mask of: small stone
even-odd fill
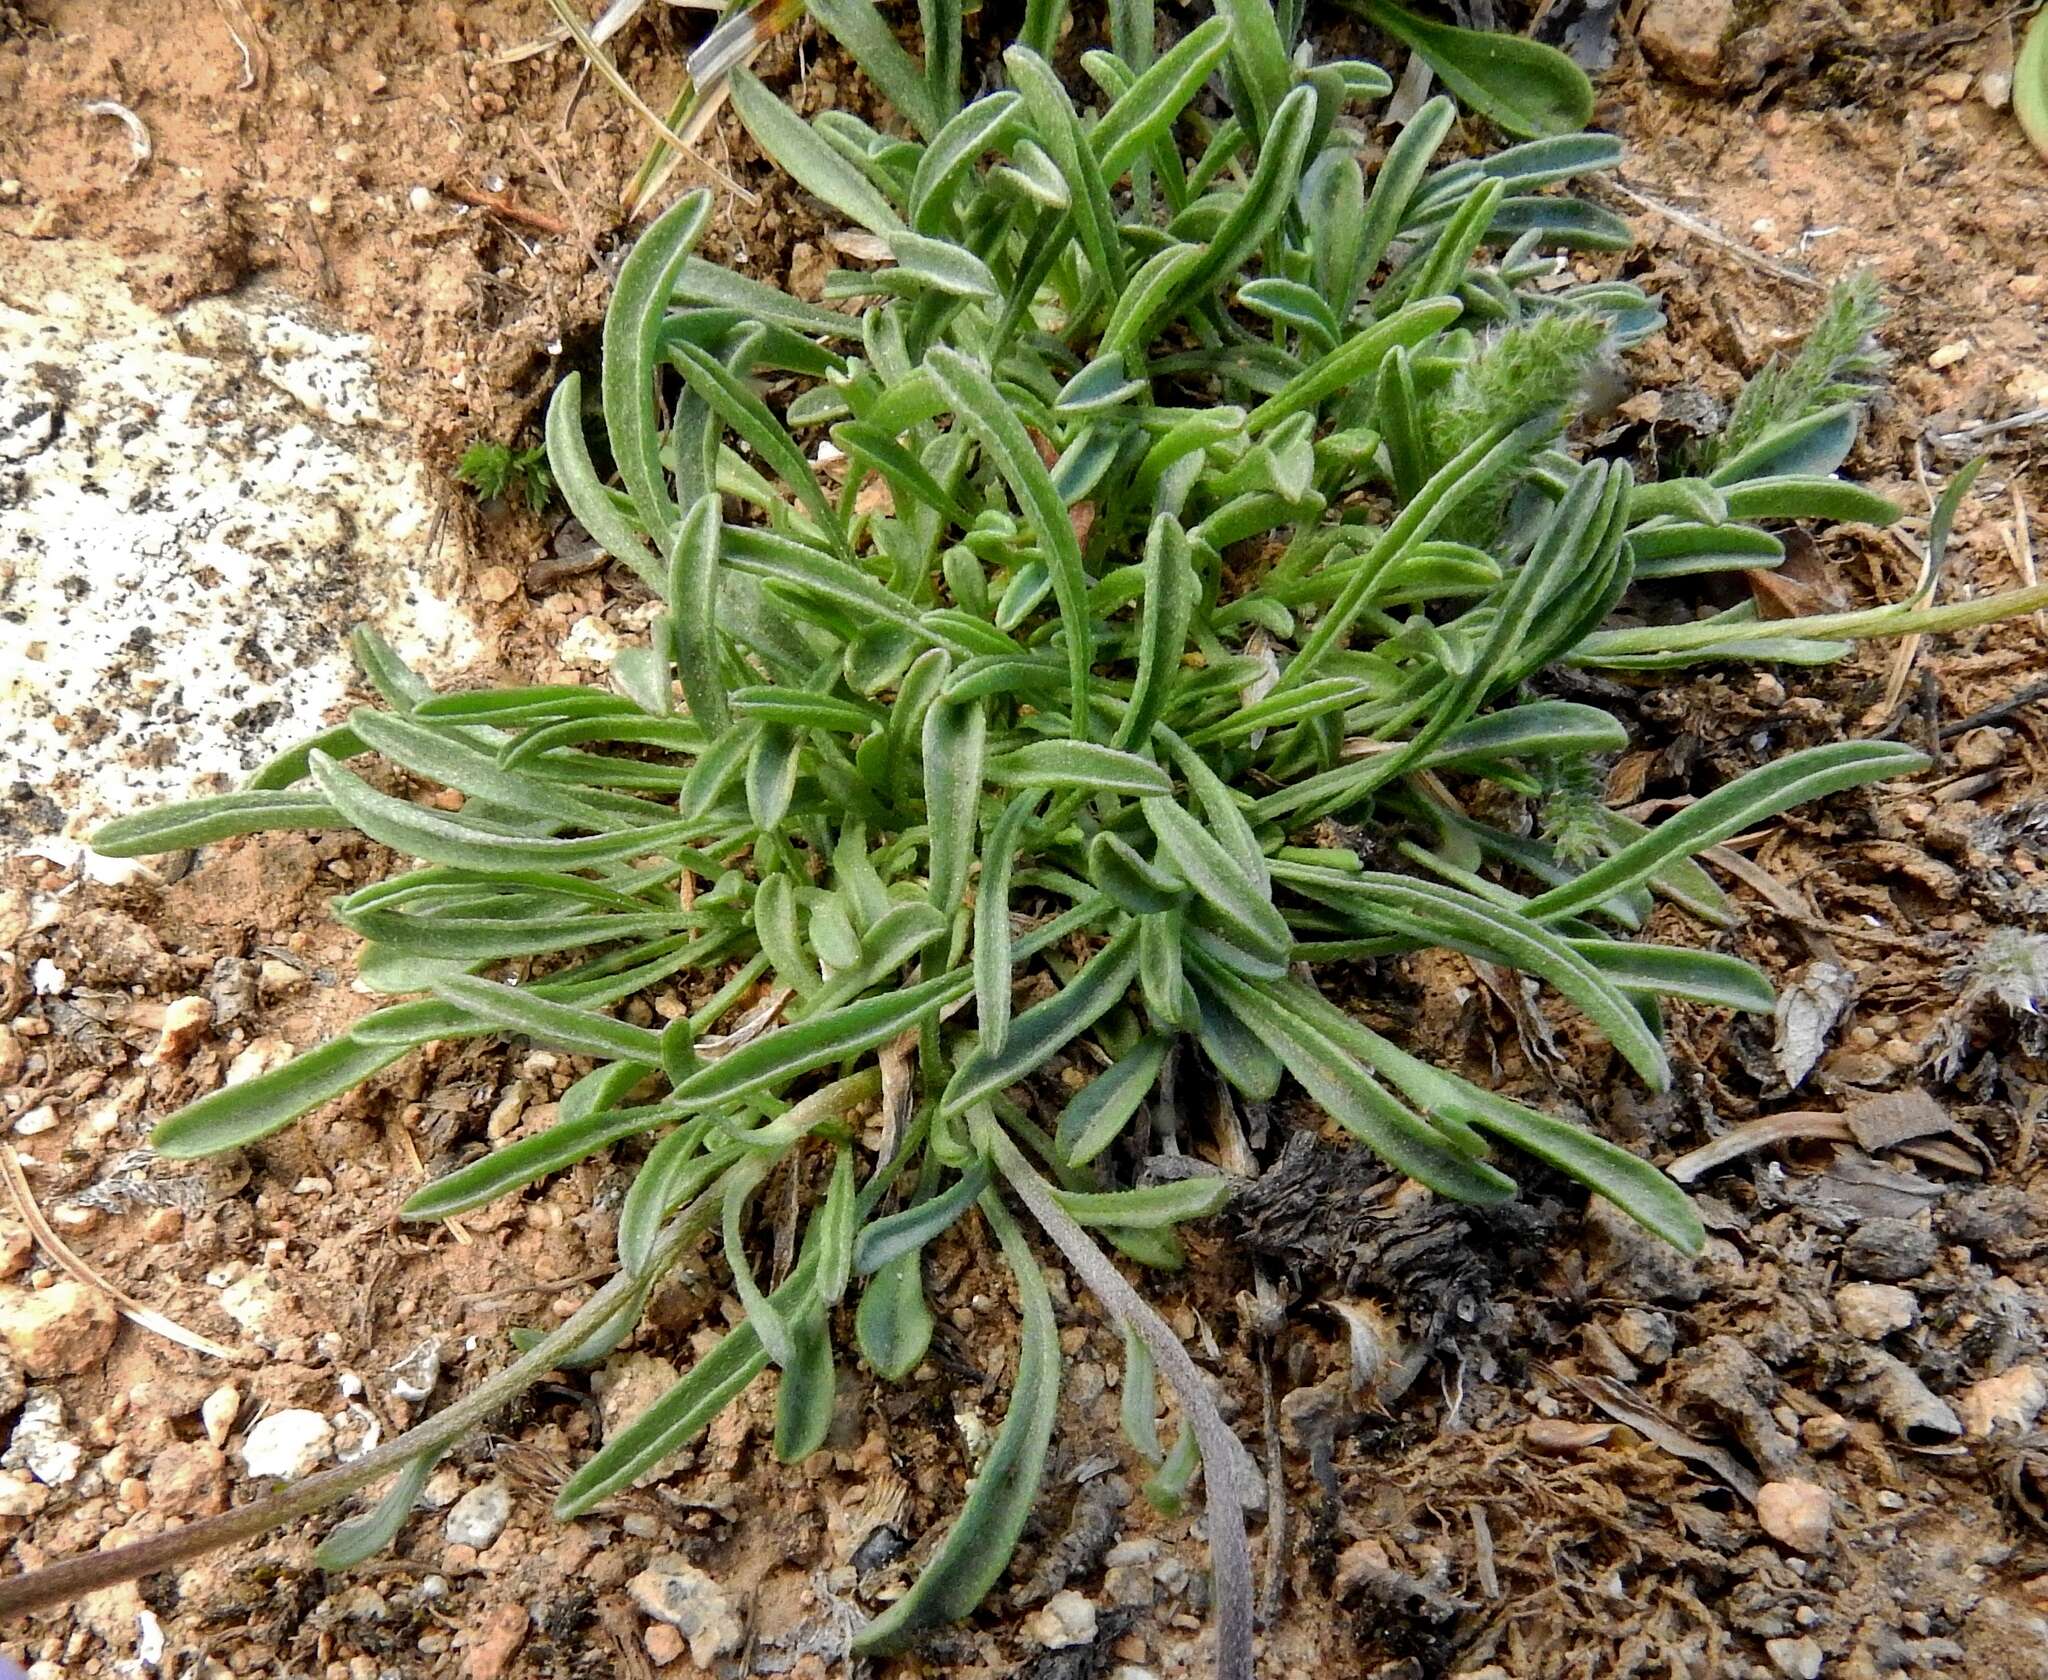
[[[1845,1241],[1841,1250],[1844,1269],[1859,1277],[1900,1284],[1922,1276],[1933,1267],[1940,1247],[1932,1231],[1909,1219],[1883,1217],[1866,1219]]]
[[[493,1480],[467,1492],[450,1509],[445,1522],[445,1535],[450,1544],[467,1545],[480,1552],[490,1546],[505,1529],[511,1513],[511,1498],[505,1483]]]
[[[1664,1365],[1671,1357],[1676,1345],[1676,1330],[1668,1314],[1637,1308],[1628,1308],[1617,1317],[1612,1332],[1616,1343],[1637,1363],[1654,1367]]]
[[[1092,1644],[1096,1638],[1098,1623],[1096,1606],[1080,1593],[1067,1589],[1056,1593],[1037,1611],[1025,1620],[1022,1631],[1027,1640],[1049,1650]]]
[[[219,1296],[219,1305],[250,1338],[267,1348],[274,1346],[277,1338],[269,1327],[283,1303],[267,1274],[259,1270],[250,1272],[228,1285]]]
[[[408,201],[411,210],[416,214],[424,215],[431,212],[435,206],[436,200],[432,191],[423,185],[415,185],[409,190]]]
[[[441,1376],[442,1362],[439,1337],[428,1337],[388,1368],[392,1379],[390,1387],[394,1397],[409,1403],[417,1403],[430,1397]]]
[[[1831,1497],[1827,1490],[1809,1481],[1791,1479],[1765,1483],[1757,1495],[1756,1510],[1759,1523],[1766,1534],[1793,1551],[1810,1554],[1824,1548],[1831,1530]]]
[[[1109,1680],[1159,1680],[1154,1671],[1137,1664],[1121,1664],[1110,1672]]]
[[[559,655],[566,663],[588,667],[610,667],[623,647],[620,638],[602,618],[586,614],[578,619],[560,644]]]
[[[1723,51],[1737,23],[1735,0],[1652,0],[1637,26],[1637,41],[1645,55],[1666,74],[1699,87],[1712,89],[1720,86]]]
[[[530,1618],[525,1606],[517,1604],[498,1604],[487,1610],[477,1625],[465,1634],[468,1646],[463,1665],[464,1680],[496,1680],[503,1675],[529,1636]]]
[[[1955,70],[1936,74],[1927,78],[1926,87],[1940,98],[1950,102],[1959,102],[1967,98],[1975,82],[1975,77],[1970,71]]]
[[[54,1389],[32,1388],[28,1392],[4,1456],[0,1454],[0,1467],[26,1470],[45,1486],[67,1485],[79,1475],[85,1448],[65,1431],[62,1400]]]
[[[643,1633],[643,1643],[651,1660],[659,1667],[676,1661],[683,1653],[686,1647],[683,1637],[675,1628],[664,1623],[653,1623]]]
[[[8,1518],[27,1519],[39,1515],[50,1503],[53,1497],[49,1489],[26,1472],[0,1472],[0,1519]]]
[[[211,1026],[214,1016],[214,1005],[204,996],[188,996],[175,999],[166,1007],[158,1042],[152,1054],[156,1062],[178,1062],[186,1058]]]
[[[736,1604],[713,1577],[677,1556],[659,1557],[625,1584],[629,1596],[647,1616],[676,1628],[688,1644],[692,1660],[699,1668],[710,1669],[716,1658],[738,1650],[745,1639],[745,1626]]]
[[[1816,1680],[1822,1671],[1824,1656],[1821,1646],[1812,1637],[1802,1636],[1797,1638],[1777,1638],[1766,1641],[1766,1652],[1777,1671],[1789,1680]]]
[[[1837,1412],[1829,1410],[1806,1419],[1800,1425],[1800,1440],[1810,1452],[1823,1453],[1831,1451],[1848,1439],[1852,1427],[1847,1419]]]
[[[517,576],[510,568],[500,565],[489,567],[478,573],[476,579],[476,588],[481,599],[490,604],[499,604],[510,599],[518,591],[519,583]]]
[[[139,1223],[138,1232],[144,1241],[152,1245],[160,1245],[175,1242],[182,1234],[185,1220],[182,1211],[174,1207],[161,1207],[150,1210]]]
[[[24,1402],[27,1392],[26,1381],[16,1361],[4,1348],[0,1348],[0,1421],[11,1418]]]
[[[1943,344],[1930,354],[1927,365],[1933,370],[1942,370],[1961,362],[1972,353],[1974,346],[1970,340],[1960,339]]]
[[[313,194],[306,202],[307,211],[317,219],[324,219],[332,214],[332,199],[327,194]]]
[[[1954,1397],[1956,1411],[1968,1436],[1982,1438],[2003,1430],[2023,1435],[2048,1406],[2048,1375],[2038,1365],[2019,1365],[2004,1373],[1973,1384]]]
[[[147,1482],[149,1509],[165,1516],[192,1517],[212,1515],[225,1509],[228,1501],[228,1468],[225,1454],[211,1442],[175,1442],[159,1451],[149,1467]]]
[[[1951,744],[1950,749],[1958,771],[1979,772],[1997,767],[2007,758],[2008,740],[2005,731],[1990,727],[1979,727],[1968,731]]]
[[[294,1053],[289,1043],[281,1037],[268,1036],[255,1039],[231,1061],[223,1080],[224,1087],[238,1086],[275,1069],[291,1059]]]
[[[200,1408],[200,1414],[207,1440],[216,1448],[224,1448],[242,1404],[238,1389],[231,1385],[222,1385],[207,1395]]]
[[[26,1228],[11,1222],[0,1222],[0,1279],[12,1278],[27,1270],[33,1258],[34,1242]]]
[[[1918,1315],[1917,1301],[1909,1291],[1892,1284],[1854,1282],[1843,1286],[1836,1294],[1835,1303],[1839,1323],[1846,1333],[1861,1340],[1878,1341],[1887,1335],[1911,1327]]]
[[[309,977],[304,969],[295,964],[272,958],[264,960],[259,967],[258,980],[260,991],[268,996],[278,996],[302,989],[309,983]]]
[[[14,1124],[12,1130],[16,1135],[26,1137],[40,1135],[55,1129],[60,1122],[56,1111],[52,1106],[45,1104],[31,1109],[22,1115]]]
[[[78,1375],[98,1363],[111,1347],[120,1322],[112,1305],[98,1292],[68,1278],[59,1280],[42,1290],[25,1290],[11,1286],[0,1289],[0,1337],[24,1372],[33,1379]]]
[[[248,1431],[240,1454],[250,1476],[294,1479],[313,1472],[332,1454],[333,1427],[321,1413],[305,1409],[287,1409],[265,1416]]]

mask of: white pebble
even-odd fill
[[[305,1409],[287,1409],[268,1415],[250,1429],[240,1453],[250,1476],[296,1478],[314,1471],[332,1455],[333,1429],[327,1418],[317,1412]]]
[[[216,1449],[224,1448],[241,1406],[241,1396],[233,1385],[224,1385],[211,1392],[201,1404],[200,1415],[207,1438]]]
[[[488,1548],[501,1534],[509,1521],[511,1506],[509,1491],[502,1482],[490,1481],[465,1493],[449,1511],[445,1524],[445,1535],[450,1545],[466,1545],[478,1551]]]
[[[410,191],[408,198],[411,209],[417,214],[428,214],[435,206],[435,196],[425,185],[415,185]]]

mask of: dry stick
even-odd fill
[[[40,1246],[74,1279],[105,1295],[132,1322],[194,1352],[236,1363],[260,1363],[261,1356],[255,1352],[228,1347],[176,1323],[166,1315],[133,1298],[96,1271],[65,1244],[44,1217],[13,1150],[0,1145],[0,1169],[23,1220]]]
[[[16,1616],[179,1565],[197,1556],[248,1540],[324,1508],[425,1453],[444,1451],[553,1368],[558,1360],[624,1306],[645,1281],[644,1276],[621,1272],[585,1305],[510,1366],[449,1407],[356,1462],[308,1478],[237,1509],[134,1544],[72,1558],[35,1571],[0,1580],[0,1619]],[[714,1187],[668,1224],[657,1245],[648,1270],[657,1274],[673,1265],[715,1213],[719,1193]]]
[[[1772,258],[1730,236],[1703,219],[1643,193],[1614,177],[1608,177],[1603,186],[1641,208],[1651,211],[1701,239],[1786,282],[1810,290],[1824,289],[1816,278],[1802,270]]]
[[[1223,1419],[1198,1370],[1180,1340],[1106,1258],[998,1126],[986,1131],[992,1155],[1003,1175],[1089,1289],[1121,1325],[1135,1331],[1150,1349],[1157,1369],[1173,1387],[1202,1453],[1210,1548],[1216,1587],[1218,1634],[1216,1671],[1219,1680],[1253,1680],[1253,1576],[1242,1506],[1232,1482],[1242,1446]]]

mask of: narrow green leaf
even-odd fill
[[[1131,1190],[1095,1193],[1054,1190],[1054,1194],[1067,1212],[1083,1226],[1145,1230],[1171,1228],[1190,1220],[1211,1217],[1228,1201],[1232,1188],[1230,1180],[1220,1175],[1192,1177]]]
[[[1056,1137],[1060,1153],[1072,1166],[1086,1166],[1114,1142],[1153,1089],[1171,1041],[1155,1034],[1144,1039],[1075,1094],[1058,1117]],[[1081,1219],[1082,1213],[1069,1203],[1069,1210]],[[1135,1223],[1128,1219],[1112,1223]]]
[[[1000,395],[985,369],[949,347],[934,348],[926,364],[959,420],[972,432],[1029,520],[1051,571],[1068,651],[1071,695],[1070,708],[1078,736],[1087,739],[1092,639],[1087,580],[1079,547],[1065,506],[1019,417]]]
[[[536,996],[528,990],[472,976],[449,974],[434,985],[435,995],[510,1033],[519,1034],[578,1053],[653,1067],[661,1065],[661,1034],[589,1011]]]
[[[926,713],[922,734],[923,775],[929,838],[929,901],[943,915],[950,918],[964,901],[967,878],[975,854],[987,737],[987,715],[983,705],[939,702]]]
[[[1122,1000],[1137,972],[1137,924],[1128,920],[1060,992],[1016,1018],[1000,1053],[979,1047],[960,1063],[942,1098],[942,1112],[952,1116],[996,1094],[1038,1067]]]
[[[1076,740],[1043,740],[992,758],[986,765],[987,779],[999,785],[1013,787],[1085,788],[1095,792],[1123,794],[1138,797],[1170,794],[1172,782],[1154,761],[1131,752]]]
[[[1649,879],[1668,860],[1697,854],[1760,820],[1832,793],[1926,768],[1927,758],[1908,747],[1884,742],[1841,742],[1807,749],[1750,772],[1701,799],[1564,886],[1554,888],[1529,902],[1524,913],[1532,919],[1549,920],[1572,914]]]
[[[734,109],[761,148],[812,194],[873,233],[886,238],[904,226],[898,214],[867,179],[790,110],[782,98],[768,91],[750,72],[735,69],[730,79],[730,98]]]
[[[877,1048],[968,992],[972,981],[966,973],[956,971],[888,995],[865,999],[772,1031],[705,1067],[674,1090],[674,1101],[696,1112],[784,1084],[801,1074]]]
[[[1350,6],[1423,56],[1452,93],[1508,132],[1523,137],[1569,133],[1586,127],[1595,103],[1591,84],[1570,58],[1556,49],[1511,33],[1461,29],[1418,16],[1386,0],[1346,0]]]
[[[281,829],[315,829],[341,826],[344,820],[333,804],[310,793],[279,790],[256,790],[205,797],[116,818],[101,826],[92,837],[92,849],[109,858],[143,857],[192,848],[237,835]],[[327,757],[314,747],[308,756]]]
[[[899,1650],[924,1628],[965,1617],[979,1604],[1006,1566],[1036,1502],[1057,1409],[1061,1351],[1051,1302],[1038,1261],[1010,1216],[991,1190],[979,1204],[996,1235],[1015,1281],[1021,1318],[1019,1359],[1005,1419],[977,1472],[962,1513],[911,1588],[855,1636],[853,1650],[866,1656]]]
[[[980,1042],[993,1053],[999,1053],[1007,1039],[1011,1015],[1012,961],[1012,932],[1010,920],[1010,882],[1024,830],[1036,814],[1038,795],[1027,792],[1012,798],[1004,807],[982,851],[981,871],[974,911],[973,971]]]
[[[863,1358],[884,1380],[901,1381],[925,1358],[936,1325],[924,1294],[921,1253],[915,1251],[903,1254],[876,1270],[864,1286],[855,1322],[857,1344]]]
[[[606,430],[616,465],[629,490],[637,517],[659,547],[666,547],[678,516],[661,460],[662,441],[653,397],[658,348],[663,318],[686,260],[708,224],[711,212],[710,192],[700,188],[679,199],[635,243],[620,271],[604,323],[601,381]],[[580,424],[573,409],[565,417],[564,432],[573,429],[580,444]],[[636,542],[620,558],[641,552]]]

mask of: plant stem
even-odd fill
[[[622,1307],[646,1280],[672,1267],[717,1207],[715,1189],[683,1211],[663,1230],[646,1275],[620,1273],[523,1356],[455,1403],[358,1461],[310,1477],[239,1508],[136,1543],[73,1558],[0,1581],[0,1620],[76,1599],[88,1593],[170,1568],[212,1551],[248,1540],[325,1508],[420,1455],[445,1450],[551,1370],[559,1359]]]
[[[1120,1324],[1133,1330],[1149,1347],[1157,1368],[1177,1393],[1187,1424],[1201,1448],[1218,1621],[1217,1680],[1250,1680],[1253,1675],[1253,1573],[1242,1508],[1234,1484],[1243,1447],[1222,1417],[1202,1376],[1177,1336],[1124,1278],[1064,1208],[999,1125],[976,1128],[1002,1174],[1090,1290]]]

